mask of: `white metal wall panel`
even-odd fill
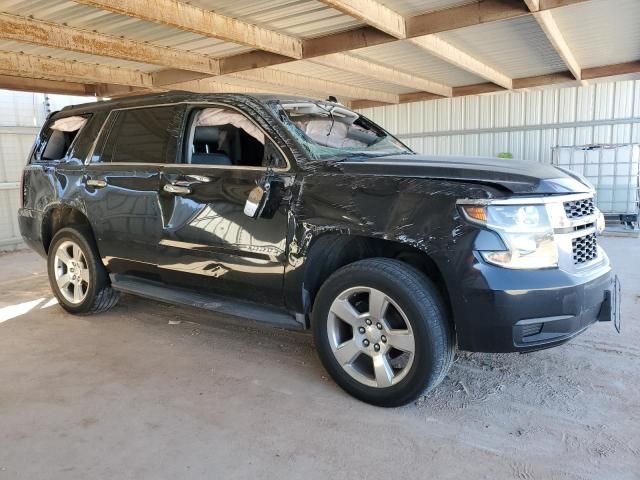
[[[594,118],[595,104],[595,88],[582,88],[577,90],[578,93],[576,103],[577,101],[576,108],[577,121],[588,121]]]
[[[22,241],[18,239],[19,235],[15,213],[17,212],[18,204],[17,198],[14,190],[0,190],[0,250],[9,250],[14,248]]]
[[[23,165],[26,160],[34,140],[34,135],[37,130],[35,128],[32,133],[28,134],[16,133],[0,133],[0,158],[2,161],[0,164],[0,182],[4,184],[9,183],[14,183],[19,181]]]
[[[552,147],[559,145],[570,146],[598,143],[607,144],[640,142],[640,80],[626,80],[578,87],[532,89],[527,91],[511,92],[437,100],[398,106],[377,107],[363,110],[364,114],[380,124],[422,153],[494,156],[501,152],[511,152],[515,158],[550,163]],[[408,114],[397,114],[407,108]]]
[[[41,123],[44,117],[44,94],[32,94],[16,93],[0,90],[0,110],[2,114],[0,117],[0,126],[35,126]]]

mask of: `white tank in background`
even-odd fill
[[[628,144],[565,146],[558,146],[553,148],[552,162],[556,166],[570,170],[583,176],[593,184],[597,193],[596,201],[599,209],[607,216],[621,216],[621,220],[627,222],[637,222],[637,217],[640,210],[640,144]],[[630,220],[634,215],[636,220]]]

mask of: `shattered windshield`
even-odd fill
[[[380,156],[396,154],[414,153],[394,137],[372,122],[356,113],[340,105],[331,102],[297,101],[286,102],[274,101],[269,104],[284,125],[307,151],[314,160],[320,160],[361,156]]]

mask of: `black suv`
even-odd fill
[[[596,241],[604,220],[594,205],[592,187],[574,174],[539,163],[487,158],[419,156],[375,123],[337,103],[296,97],[172,92],[69,107],[51,115],[37,138],[24,172],[19,224],[25,241],[47,259],[50,284],[61,306],[72,313],[94,313],[112,308],[121,292],[219,311],[287,327],[311,328],[321,361],[337,383],[352,395],[378,406],[403,405],[441,382],[452,362],[455,348],[484,352],[524,352],[562,344],[598,320],[611,320],[616,300],[609,260]]]

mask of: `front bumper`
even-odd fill
[[[615,313],[615,291],[609,261],[604,252],[598,263],[581,272],[569,273],[559,269],[552,269],[532,271],[510,270],[489,265],[476,258],[470,267],[453,306],[459,347],[464,350],[487,352],[523,352],[552,347],[566,342],[582,332],[598,320],[611,320]]]

